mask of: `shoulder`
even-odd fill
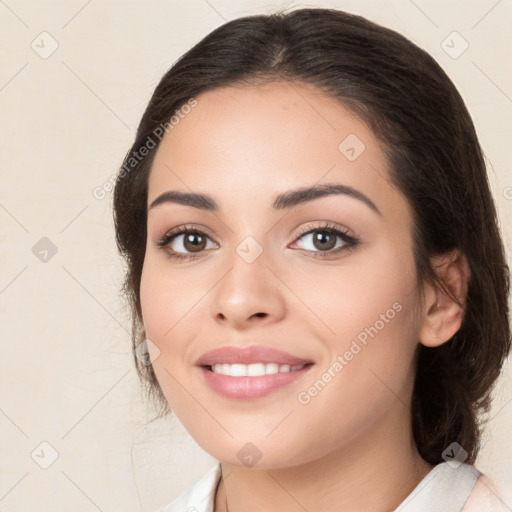
[[[463,509],[463,512],[504,512],[510,510],[500,497],[499,492],[491,481],[486,476],[482,474],[477,481]]]
[[[213,508],[215,496],[215,492],[221,476],[221,468],[220,463],[216,463],[205,475],[194,484],[188,488],[177,498],[165,507],[158,510],[158,512],[213,512]]]

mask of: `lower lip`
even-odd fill
[[[205,367],[200,367],[205,379],[207,385],[218,394],[228,398],[239,399],[249,399],[263,397],[283,387],[296,381],[309,371],[313,365],[309,364],[301,369],[293,371],[257,376],[234,377],[214,372]]]

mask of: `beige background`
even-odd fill
[[[123,271],[114,243],[110,193],[103,201],[93,197],[93,189],[106,183],[119,166],[132,141],[141,114],[160,77],[181,54],[224,21],[248,14],[265,13],[282,5],[335,7],[358,13],[401,32],[432,54],[458,86],[474,119],[489,165],[489,176],[498,205],[507,249],[510,253],[512,214],[512,175],[510,169],[512,130],[512,74],[509,62],[512,9],[511,0],[451,1],[400,0],[386,1],[328,1],[298,2],[214,0],[166,1],[74,0],[65,2],[8,0],[0,2],[0,113],[0,176],[0,300],[2,356],[0,360],[0,509],[4,511],[150,511],[170,501],[207,471],[215,461],[195,444],[175,419],[144,424],[153,412],[141,398],[130,351],[129,320],[118,292]],[[477,466],[505,488],[503,496],[512,510],[512,373],[509,368],[500,382],[489,428]],[[39,240],[47,236],[58,251],[55,255]],[[44,263],[32,251],[38,242],[38,251],[49,250]],[[453,41],[452,57],[441,47],[444,40]],[[458,58],[452,58],[466,40],[470,47]],[[449,36],[455,30],[463,37]]]

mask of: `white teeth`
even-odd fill
[[[243,364],[234,364],[220,363],[212,366],[212,372],[219,373],[225,375],[237,377],[244,376],[261,376],[269,374],[281,373],[285,373],[303,368],[306,365],[297,365],[291,366],[286,364],[280,365],[276,363],[255,363],[247,365]]]

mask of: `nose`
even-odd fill
[[[248,262],[235,253],[232,259],[231,268],[214,289],[212,303],[212,314],[216,322],[238,330],[242,330],[257,325],[263,325],[278,322],[284,318],[286,311],[285,299],[283,295],[282,284],[276,275],[280,275],[275,268],[269,269],[265,249],[255,261]]]

